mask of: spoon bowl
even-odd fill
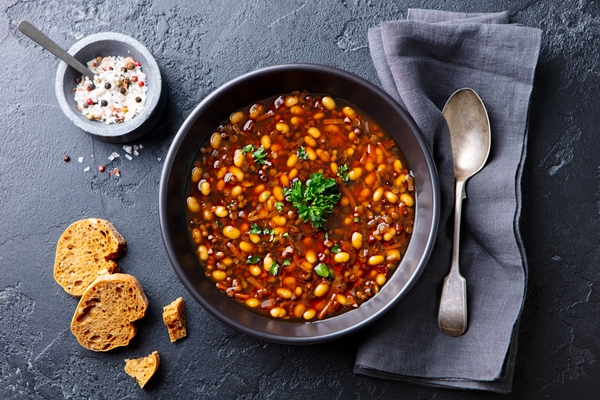
[[[487,111],[481,99],[472,89],[464,88],[452,94],[448,100],[442,112],[448,124],[450,135],[454,165],[454,171],[456,183],[455,196],[454,232],[451,269],[444,281],[438,316],[438,324],[443,333],[450,336],[460,336],[467,330],[467,302],[466,279],[460,274],[459,265],[459,251],[462,202],[466,195],[465,188],[467,180],[481,170],[487,161],[491,145],[491,131]]]
[[[448,124],[451,135],[451,140],[454,165],[455,179],[467,179],[481,170],[485,164],[489,155],[491,138],[489,119],[484,104],[476,93],[471,89],[465,88],[457,91],[448,100],[442,112]]]

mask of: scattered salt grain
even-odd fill
[[[78,160],[79,163],[82,163],[84,161],[84,157],[79,157]]]
[[[125,154],[125,157],[129,160],[131,160],[129,161],[133,160],[133,157],[131,155],[127,154]]]
[[[133,147],[129,145],[125,145],[121,148],[127,152],[125,153],[132,154]]]
[[[139,156],[139,152],[136,150],[134,150],[133,153],[135,156]]]
[[[162,158],[161,157],[157,157],[157,161],[160,161],[158,162],[162,161]]]
[[[120,155],[118,153],[114,152],[108,157],[109,162],[110,161],[112,161],[116,158],[120,157]]]
[[[90,167],[88,166],[84,168],[84,172],[86,172],[90,170]]]

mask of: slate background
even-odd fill
[[[41,398],[200,398],[277,399],[281,398],[518,399],[595,399],[600,389],[600,285],[600,141],[599,86],[600,4],[595,1],[502,1],[477,3],[468,1],[224,1],[50,1],[0,0],[0,399]],[[385,20],[404,18],[408,7],[474,12],[509,11],[513,22],[545,30],[532,100],[528,154],[523,179],[523,231],[529,266],[529,282],[520,333],[513,394],[509,396],[429,388],[354,375],[352,369],[360,333],[335,342],[304,347],[270,344],[235,332],[214,319],[192,300],[176,277],[163,250],[158,224],[157,202],[160,173],[169,145],[183,120],[208,93],[234,77],[257,68],[287,62],[318,62],[349,70],[379,85],[368,51],[367,30]],[[96,141],[74,127],[61,112],[54,94],[54,74],[59,61],[15,30],[20,19],[27,19],[65,48],[87,34],[112,30],[130,35],[144,43],[155,56],[168,86],[169,100],[165,114],[153,132],[135,143],[144,145],[139,156],[127,161],[121,146]],[[101,217],[112,221],[128,241],[128,252],[119,262],[123,270],[138,277],[151,301],[147,317],[138,323],[139,333],[130,346],[101,355],[80,348],[68,327],[77,301],[59,288],[51,276],[56,239],[71,222],[84,217]],[[189,317],[189,338],[171,345],[161,319],[162,306],[183,295]],[[144,391],[123,372],[123,359],[145,355],[156,349],[161,353],[161,368]],[[121,169],[121,178],[97,171],[100,164]],[[123,156],[110,163],[106,158],[115,150]],[[62,161],[65,153],[71,157],[69,164]]]

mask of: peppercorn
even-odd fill
[[[96,60],[99,64],[102,60],[104,58],[101,56],[97,56],[96,59]]]
[[[102,107],[106,107],[108,104],[109,103],[105,100],[101,100],[101,103],[100,103]]]
[[[111,88],[111,84],[108,82],[106,82],[104,86],[106,88],[104,89],[109,89]]]
[[[95,85],[93,84],[91,84],[87,86],[87,90],[90,91],[94,90],[95,89]]]
[[[125,68],[128,70],[133,70],[135,68],[135,64],[132,62],[128,62],[125,64]]]
[[[127,72],[127,68],[126,67],[122,67],[121,70],[123,72]]]
[[[99,172],[102,173],[105,171],[105,167],[102,165],[101,164],[98,168]]]
[[[121,87],[122,83],[120,80],[118,81],[116,81],[115,84],[117,87]]]
[[[75,81],[78,85],[81,81],[81,78],[77,77],[76,76]]]
[[[136,97],[135,100],[138,104],[139,103],[142,101],[141,97]]]
[[[90,98],[88,98],[86,102],[88,105],[93,105],[94,103],[94,101]]]
[[[138,77],[136,76],[134,76],[131,78],[131,82],[136,82],[138,81]]]
[[[124,95],[126,93],[126,89],[125,88],[121,88],[120,91],[120,93]]]
[[[141,87],[142,87],[146,84],[142,81],[141,81],[137,84]]]
[[[70,161],[70,157],[68,155],[64,155],[63,157],[63,161],[65,162],[69,162]]]
[[[141,63],[139,61],[135,61],[135,63],[134,64],[139,67],[141,66]]]

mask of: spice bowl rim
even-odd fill
[[[190,114],[179,129],[166,156],[159,188],[159,220],[161,235],[166,252],[176,274],[191,296],[206,310],[220,321],[241,332],[266,341],[287,344],[313,344],[337,339],[368,325],[388,311],[403,298],[416,283],[424,269],[433,247],[438,227],[440,200],[439,180],[433,159],[427,145],[412,118],[392,97],[370,82],[352,73],[332,67],[318,64],[284,64],[264,68],[247,73],[226,83],[207,96]],[[307,90],[313,93],[326,93],[352,103],[375,119],[391,133],[397,143],[401,137],[407,142],[400,146],[408,161],[415,178],[416,192],[414,231],[406,253],[395,272],[377,294],[357,308],[338,315],[312,322],[282,320],[266,317],[237,304],[216,288],[214,282],[204,275],[192,246],[185,217],[186,183],[197,151],[223,119],[234,111],[256,101],[278,94],[287,93],[294,90]]]
[[[105,142],[118,143],[126,143],[137,139],[146,134],[156,125],[164,110],[166,102],[166,92],[159,66],[153,56],[144,45],[137,40],[127,35],[116,32],[100,32],[85,37],[74,43],[67,51],[85,65],[91,59],[97,56],[130,56],[142,63],[142,69],[146,76],[146,83],[148,87],[146,94],[146,101],[141,111],[127,122],[107,124],[99,121],[89,121],[78,109],[72,92],[76,85],[75,78],[82,75],[62,61],[58,65],[55,81],[55,90],[57,99],[61,109],[68,119],[75,125],[90,135]]]

